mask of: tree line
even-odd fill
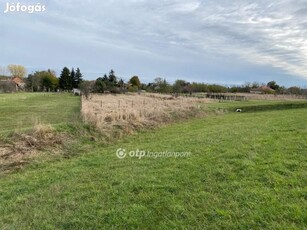
[[[146,84],[142,83],[141,82],[138,76],[133,76],[126,83],[123,79],[116,76],[114,70],[111,70],[110,73],[98,78],[94,81],[84,81],[80,86],[82,91],[86,93],[114,93],[137,92],[143,90],[147,92],[159,93],[174,94],[182,94],[205,93],[249,93],[252,89],[261,88],[264,93],[273,94],[295,94],[300,95],[304,94],[307,95],[307,89],[303,89],[294,86],[287,88],[283,86],[278,85],[275,81],[271,81],[266,84],[262,83],[252,82],[254,83],[246,83],[242,85],[232,86],[225,86],[217,84],[208,84],[204,83],[190,82],[183,80],[177,80],[172,84],[165,79],[159,77],[154,79],[154,81]]]
[[[26,85],[26,89],[29,91],[35,92],[46,91],[50,92],[55,91],[70,91],[74,88],[79,88],[79,86],[82,82],[83,81],[83,77],[81,72],[79,68],[76,69],[76,72],[73,67],[71,71],[66,67],[64,67],[61,73],[59,78],[58,79],[55,72],[50,70],[44,71],[36,71],[35,73],[29,74],[27,78],[25,79]]]
[[[247,83],[240,85],[230,86],[215,84],[210,84],[186,81],[180,79],[171,84],[166,79],[158,77],[154,79],[154,81],[146,84],[141,82],[139,76],[133,76],[126,82],[121,78],[116,75],[114,70],[110,70],[109,74],[105,74],[94,81],[87,81],[83,80],[83,76],[79,68],[70,70],[68,67],[64,67],[58,78],[55,72],[49,69],[45,71],[37,71],[26,76],[27,71],[26,68],[20,65],[10,65],[6,67],[0,67],[0,91],[5,92],[10,92],[16,90],[15,84],[2,80],[8,78],[8,74],[12,77],[17,77],[22,78],[25,83],[25,90],[34,92],[47,91],[70,91],[75,88],[79,88],[85,93],[115,93],[138,92],[142,90],[149,92],[159,93],[176,94],[210,93],[249,93],[252,89],[264,87],[264,93],[307,95],[307,89],[303,89],[295,86],[289,88],[278,85],[275,81],[271,81],[265,84],[256,82],[251,83]]]
[[[24,89],[28,91],[37,92],[46,91],[50,92],[55,91],[70,91],[74,88],[79,88],[79,87],[83,80],[83,76],[79,68],[75,70],[74,68],[70,69],[66,67],[63,68],[58,79],[55,71],[49,69],[44,71],[37,71],[30,74],[26,77],[27,71],[25,67],[20,65],[10,65],[6,67],[0,67],[0,80],[2,80],[0,83],[0,90],[6,92],[14,91],[15,87],[16,88],[13,82],[8,80],[18,77],[25,83]]]
[[[27,78],[25,79],[24,80],[26,84],[25,88],[29,91],[35,92],[46,91],[50,92],[55,91],[70,91],[74,88],[79,88],[79,86],[82,82],[83,81],[83,77],[81,72],[79,68],[78,67],[75,71],[73,67],[70,71],[67,67],[64,67],[61,73],[59,78],[57,77],[55,72],[51,70],[43,71],[36,71],[35,73],[29,74]]]

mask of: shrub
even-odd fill
[[[2,81],[4,82],[0,82],[0,92],[4,93],[8,93],[15,92],[16,90],[16,86],[13,82],[7,81]]]

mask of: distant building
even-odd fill
[[[26,84],[25,83],[20,77],[14,77],[11,79],[11,83],[12,81],[16,86],[16,90],[22,90],[24,89]]]
[[[267,86],[262,86],[260,87],[251,89],[250,92],[252,94],[271,94],[275,92],[274,90]]]

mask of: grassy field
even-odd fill
[[[77,150],[81,155],[71,158],[33,164],[21,171],[0,177],[0,229],[307,229],[307,127],[306,118],[307,112],[306,103],[278,104],[272,102],[212,103],[207,108],[213,111],[218,109],[232,111],[238,107],[243,107],[243,113],[232,112],[211,114],[203,118],[198,118],[179,124],[174,124],[154,130],[139,133],[112,144],[105,144],[89,141],[81,137]],[[115,153],[120,147],[128,152],[138,150],[158,152],[168,151],[181,152],[191,152],[191,156],[179,158],[137,158],[128,156],[124,159],[119,159]]]
[[[0,94],[0,133],[9,132],[20,129],[30,129],[35,123],[52,124],[65,124],[71,121],[78,120],[80,104],[80,98],[72,96],[71,94],[63,94],[41,93],[24,93],[22,94]]]

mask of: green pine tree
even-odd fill
[[[83,77],[81,72],[79,68],[77,68],[75,75],[74,88],[79,88],[80,85],[83,81]]]
[[[74,69],[73,67],[70,74],[71,84],[72,84],[72,88],[77,88],[76,83],[76,74]]]
[[[64,90],[65,91],[72,90],[72,84],[70,70],[66,67],[64,67],[61,73],[59,80],[59,85],[60,89]]]
[[[117,81],[117,76],[116,78],[115,73],[113,69],[112,69],[109,74],[109,79],[110,85],[114,87],[115,86],[116,86],[118,82]]]

